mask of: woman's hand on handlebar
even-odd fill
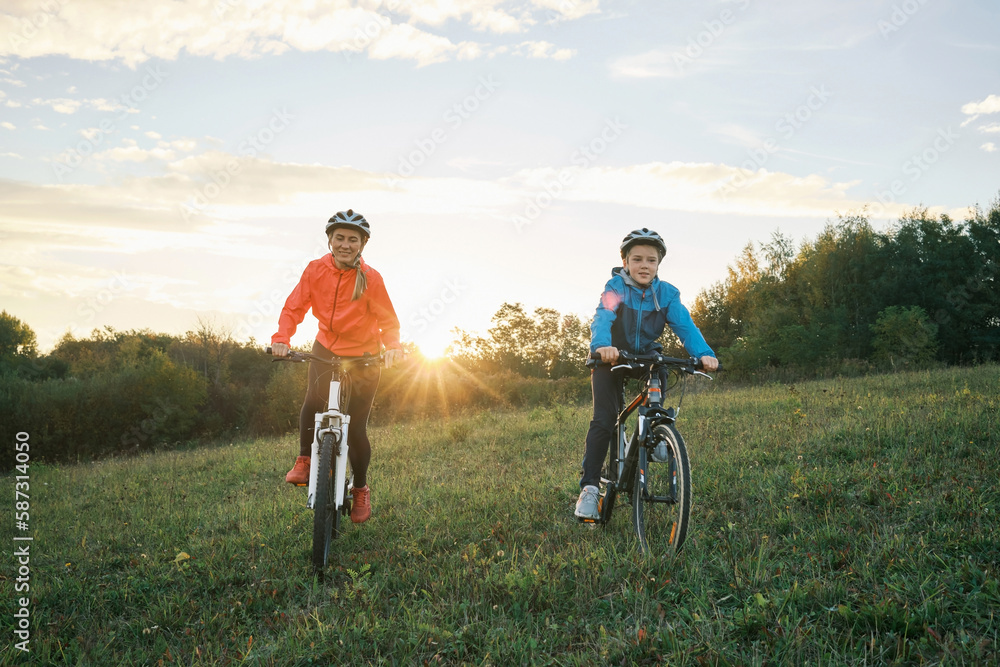
[[[289,346],[283,343],[273,343],[271,347],[271,355],[275,357],[284,357],[288,355],[289,350]]]
[[[596,348],[595,353],[600,355],[602,363],[613,364],[618,360],[619,352],[617,348],[612,346],[605,346],[607,347]]]
[[[715,371],[718,367],[718,361],[715,357],[706,355],[700,358],[700,363],[703,369],[707,372]]]
[[[393,364],[403,359],[404,354],[403,350],[396,348],[391,349],[387,349],[383,354],[384,365],[386,369],[391,368]]]

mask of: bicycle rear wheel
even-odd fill
[[[683,439],[673,426],[662,424],[655,427],[647,440],[653,447],[641,447],[631,495],[635,528],[642,551],[648,555],[659,553],[678,553],[684,544],[689,525],[691,501],[690,465]],[[665,442],[669,454],[666,461],[661,462],[652,460],[649,454],[659,441]]]
[[[314,502],[314,514],[312,560],[315,568],[322,571],[327,565],[331,540],[340,532],[340,515],[337,511],[335,500],[335,483],[332,464],[334,459],[335,442],[333,434],[328,433],[323,438],[320,444],[317,487]]]

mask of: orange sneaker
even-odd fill
[[[350,518],[353,523],[362,523],[368,520],[371,514],[370,493],[368,485],[362,488],[352,488],[352,494],[353,498]]]
[[[298,486],[303,486],[308,485],[310,469],[310,456],[297,456],[293,467],[286,475],[285,481]]]

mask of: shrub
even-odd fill
[[[926,312],[918,306],[907,307],[897,306],[890,306],[880,312],[875,324],[871,326],[874,337],[873,346],[876,360],[890,363],[894,366],[898,363],[906,364],[917,363],[926,363],[934,359],[937,349],[937,325],[931,321]]]

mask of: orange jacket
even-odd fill
[[[351,301],[355,285],[356,270],[352,268],[345,270],[337,269],[331,254],[309,262],[300,280],[287,299],[279,317],[278,332],[272,336],[271,343],[288,343],[310,307],[319,322],[318,342],[338,356],[355,356],[380,352],[380,344],[387,348],[401,348],[399,337],[400,325],[380,274],[362,260],[361,265],[367,280],[367,289],[357,301]]]

